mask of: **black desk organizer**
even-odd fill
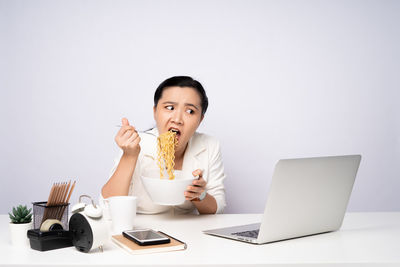
[[[67,247],[73,246],[72,242],[72,238],[70,233],[68,229],[68,211],[69,203],[60,205],[50,206],[45,205],[48,202],[34,202],[33,205],[34,229],[28,230],[27,235],[30,241],[30,245],[32,249],[41,251],[45,251]],[[43,223],[44,219],[56,219],[62,222],[62,227],[50,227],[50,231],[40,231],[41,224]]]
[[[73,246],[71,236],[69,230],[54,230],[46,232],[43,232],[38,229],[34,229],[32,230],[28,230],[27,234],[30,241],[30,245],[32,249],[40,251],[45,251],[62,248]]]

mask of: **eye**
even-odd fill
[[[169,110],[173,110],[174,108],[174,107],[170,105],[165,107],[165,108]]]
[[[185,111],[188,113],[191,114],[195,113],[194,112],[194,110],[190,109],[189,109]]]

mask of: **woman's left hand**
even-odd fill
[[[187,200],[193,200],[200,197],[200,196],[205,190],[205,189],[207,182],[203,179],[202,174],[202,170],[198,169],[192,172],[192,173],[194,177],[199,176],[199,178],[193,180],[192,185],[188,186],[186,191],[184,193],[186,201]]]

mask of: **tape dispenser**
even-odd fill
[[[46,251],[73,246],[71,238],[70,233],[66,227],[65,222],[68,222],[67,215],[68,205],[64,204],[61,208],[59,207],[46,206],[46,202],[34,202],[34,217],[38,224],[37,227],[39,228],[32,229],[27,231],[27,236],[30,242],[31,249],[42,251]],[[47,214],[50,215],[55,216],[54,211],[55,210],[59,211],[62,208],[65,209],[65,218],[58,217],[60,219],[50,218],[45,220],[41,223],[43,216],[42,211],[43,213],[47,207]],[[37,214],[35,214],[35,210]],[[61,221],[65,221],[64,223]]]
[[[98,205],[96,205],[91,197],[87,195],[81,195],[79,198],[79,202],[72,207],[72,215],[69,221],[69,228],[71,235],[73,245],[81,252],[88,252],[92,250],[97,248],[101,251],[103,251],[103,245],[108,241],[109,237],[109,232],[108,225],[104,217],[102,208]],[[87,204],[82,202],[82,198],[89,198],[92,204]]]

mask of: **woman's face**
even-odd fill
[[[164,133],[172,129],[177,130],[177,134],[178,144],[176,150],[177,153],[181,153],[184,151],[189,140],[195,132],[203,118],[201,107],[201,100],[199,95],[196,90],[190,87],[182,87],[172,86],[164,89],[156,107],[154,107],[154,118],[156,122],[159,133],[160,134]]]

